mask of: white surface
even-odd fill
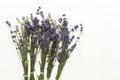
[[[77,47],[74,51],[66,65],[62,75],[61,80],[120,80],[120,4],[119,0],[0,0],[0,52],[0,80],[21,80],[22,78],[22,67],[20,63],[20,61],[13,44],[10,36],[8,27],[6,26],[5,21],[8,20],[14,22],[16,17],[20,18],[24,15],[26,16],[36,11],[37,6],[41,6],[43,11],[46,13],[51,12],[51,14],[55,17],[60,17],[62,13],[66,13],[71,25],[82,23],[84,24],[84,32],[78,46]]]

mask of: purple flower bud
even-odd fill
[[[80,27],[80,31],[83,32],[83,27]]]
[[[36,27],[32,26],[31,25],[29,29],[33,31],[37,30],[36,29]]]
[[[61,15],[64,17],[67,15],[65,14]]]
[[[80,37],[77,37],[77,39],[80,39]]]
[[[75,36],[74,34],[71,38],[73,40]]]
[[[44,18],[43,11],[40,11],[40,14],[42,18]]]
[[[71,31],[73,32],[74,30],[72,27]]]
[[[25,17],[22,17],[22,20],[25,20]]]
[[[17,30],[13,31],[15,33],[18,31],[15,31]]]
[[[39,12],[39,9],[37,9],[37,12]]]
[[[38,8],[39,9],[41,9],[40,5]]]
[[[80,26],[83,26],[83,24],[80,24]]]
[[[70,48],[74,49],[76,46],[76,44],[75,44]]]
[[[28,26],[24,26],[25,30],[29,29],[28,28]]]
[[[45,27],[50,27],[51,25],[50,21],[48,20],[50,19],[46,19],[43,23]]]
[[[75,25],[74,28],[77,29],[78,27],[78,25]]]
[[[74,44],[73,46],[72,44],[71,51],[72,52],[76,46],[76,44]]]
[[[30,17],[32,21],[33,19],[33,14],[30,14]]]
[[[11,26],[11,23],[8,21],[6,21],[6,24],[9,26]]]
[[[35,25],[39,23],[39,19],[36,17],[34,17],[33,21],[33,25],[34,23]]]
[[[62,18],[59,18],[58,21],[60,24],[62,22]]]
[[[68,28],[64,27],[63,26],[61,33],[61,38],[60,38],[62,41],[66,41],[64,40],[68,41],[69,37],[69,33]]]
[[[59,37],[59,35],[58,34],[54,34],[53,39],[53,41],[58,41]]]
[[[16,36],[14,35],[10,36],[13,38],[16,38]]]
[[[11,29],[10,32],[11,34],[14,33]]]
[[[70,58],[69,57],[69,53],[68,55],[69,51],[67,49],[64,53],[66,59]]]
[[[67,27],[68,26],[68,22],[66,18],[63,19],[63,24],[62,25],[63,27]]]
[[[56,29],[55,28],[51,28],[50,33],[52,35],[55,33]]]
[[[13,42],[16,42],[16,40],[13,40]]]

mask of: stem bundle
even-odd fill
[[[80,24],[80,28],[78,25],[75,25],[70,31],[68,27],[68,22],[65,14],[63,14],[63,17],[58,19],[58,23],[57,24],[56,20],[52,19],[50,14],[49,12],[48,17],[45,17],[43,13],[43,11],[39,10],[42,8],[38,7],[37,12],[36,12],[38,17],[40,15],[42,18],[42,20],[41,20],[37,17],[33,17],[33,14],[30,15],[30,19],[29,17],[23,17],[21,22],[18,18],[16,18],[18,22],[20,25],[20,27],[17,26],[14,28],[9,21],[6,21],[10,29],[11,35],[12,38],[17,50],[20,57],[24,72],[24,80],[36,80],[34,72],[35,71],[35,67],[37,55],[39,52],[40,56],[40,61],[39,59],[40,65],[40,72],[38,78],[38,80],[45,80],[45,70],[47,71],[46,78],[47,79],[49,80],[51,77],[52,72],[54,68],[56,60],[59,62],[58,68],[55,80],[59,80],[60,76],[62,72],[66,62],[70,55],[73,51],[75,47],[80,35],[75,38],[75,36],[73,33],[79,29],[80,33],[84,30],[83,29],[82,24]],[[74,39],[77,41],[71,46],[71,42],[72,43]],[[47,69],[45,68],[46,64],[47,63]],[[28,57],[30,57],[29,61],[28,58]],[[30,68],[28,67],[30,64]],[[30,70],[30,74],[29,72]],[[29,62],[31,63],[28,63]]]

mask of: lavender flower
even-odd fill
[[[8,21],[6,21],[6,24],[9,26],[11,26],[11,23]]]
[[[66,18],[63,18],[63,22],[62,26],[65,27],[69,26],[68,25],[68,22]]]
[[[75,25],[74,28],[76,29],[80,26],[77,25]]]
[[[83,27],[81,27],[80,29],[81,33],[83,31]]]
[[[65,14],[61,15],[64,17],[67,15]]]
[[[9,27],[10,25],[10,31],[12,39],[20,56],[24,71],[24,80],[28,80],[29,77],[30,79],[31,80],[35,80],[35,73],[34,75],[36,60],[38,52],[40,55],[40,73],[38,77],[38,80],[44,80],[44,74],[46,63],[48,63],[47,66],[47,79],[49,79],[51,78],[51,74],[55,64],[54,63],[56,62],[56,58],[59,63],[58,68],[58,70],[56,76],[56,80],[59,80],[59,78],[61,74],[66,62],[73,51],[75,49],[77,40],[81,37],[78,36],[76,41],[71,47],[71,44],[75,38],[76,36],[72,33],[78,29],[79,27],[78,25],[75,25],[69,32],[68,21],[66,17],[65,19],[66,15],[67,14],[63,14],[61,18],[58,19],[58,25],[57,23],[53,18],[52,20],[50,13],[47,18],[44,15],[42,10],[41,12],[41,7],[38,7],[36,14],[41,16],[43,18],[41,19],[37,18],[39,17],[34,17],[32,13],[30,16],[30,18],[28,18],[22,17],[22,23],[17,17],[17,20],[20,25],[20,27],[16,26],[16,27],[15,31],[13,26],[12,28],[10,21],[6,21],[6,23]],[[80,31],[81,33],[83,30],[83,26],[84,25],[80,24]],[[30,63],[28,63],[28,53],[30,58]],[[28,65],[29,66],[30,64],[30,69],[29,69]],[[70,34],[72,34],[71,38],[70,35]],[[30,70],[30,74],[28,71]],[[29,75],[31,76],[28,76]]]
[[[71,31],[73,32],[74,30],[72,27]]]
[[[60,24],[62,22],[62,18],[59,18],[58,21]]]
[[[36,17],[35,16],[33,20],[32,20],[34,25],[37,25],[39,23],[39,19]]]
[[[80,37],[77,37],[77,39],[80,39]]]

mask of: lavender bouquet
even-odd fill
[[[59,65],[58,63],[57,73],[55,79],[58,80],[59,80],[60,76],[65,65],[71,53],[72,53],[76,46],[77,41],[80,39],[80,35],[83,30],[83,27],[81,23],[78,27],[78,25],[75,25],[72,29],[68,28],[68,22],[65,14],[61,15],[63,16],[57,20],[52,19],[50,12],[46,18],[44,15],[42,10],[41,12],[41,7],[38,7],[35,18],[32,13],[30,16],[31,17],[22,17],[22,18],[21,22],[17,17],[16,20],[18,21],[19,27],[17,24],[15,27],[11,25],[12,24],[8,21],[6,21],[7,25],[9,26],[12,39],[14,43],[22,64],[24,72],[24,80],[44,80],[45,78],[45,70],[47,71],[46,78],[48,80],[50,80],[52,72],[56,62],[58,61]],[[40,72],[37,77],[36,79],[35,77],[36,75],[34,74],[35,70],[36,59],[38,56],[39,53],[40,55],[39,63],[40,65]],[[77,36],[74,35],[74,32],[79,30],[79,35]],[[45,69],[45,67],[47,64],[47,69]],[[29,57],[31,58],[28,58]]]

